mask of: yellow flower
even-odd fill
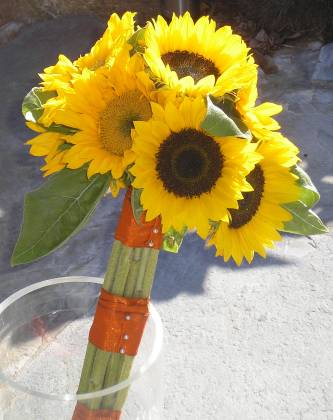
[[[266,102],[256,106],[256,101],[258,97],[257,82],[257,77],[252,80],[251,84],[247,87],[238,91],[237,94],[236,108],[245,123],[255,137],[260,139],[271,138],[272,131],[280,130],[280,124],[271,117],[278,114],[283,110],[282,106],[274,103]]]
[[[41,116],[38,120],[38,123],[45,127],[50,127],[54,122],[54,118],[55,112],[63,107],[64,107],[65,101],[65,94],[60,95],[62,96],[57,96],[46,101],[43,105],[43,112]],[[66,90],[69,91],[69,88]]]
[[[300,160],[298,156],[299,150],[297,146],[279,132],[272,132],[269,134],[268,132],[264,139],[264,140],[268,142],[272,145],[274,145],[275,149],[278,150],[280,160],[282,165],[288,167],[294,166]]]
[[[74,75],[79,73],[78,68],[64,55],[59,55],[58,61],[55,65],[45,68],[43,73],[39,74],[42,80],[41,84],[45,90],[50,91],[55,91],[59,94],[68,89],[70,85],[71,80],[73,79]]]
[[[38,136],[26,142],[26,144],[31,145],[30,154],[34,156],[44,157],[45,161],[45,165],[40,168],[44,172],[43,176],[47,176],[59,171],[66,167],[65,156],[71,146],[67,142],[66,144],[63,137],[60,133],[48,132],[43,128],[37,124],[30,122],[26,122],[27,126],[33,130],[40,133]],[[125,183],[121,180],[116,180],[112,179],[109,190],[113,197],[117,197],[121,188],[125,188]]]
[[[290,172],[288,161],[283,152],[274,143],[266,142],[261,142],[256,151],[262,155],[262,159],[247,177],[248,182],[252,185],[253,191],[244,193],[244,199],[239,202],[239,210],[229,209],[229,222],[221,221],[216,232],[209,241],[209,245],[216,245],[216,255],[223,255],[225,262],[232,257],[239,266],[244,258],[250,263],[256,252],[264,258],[266,254],[265,247],[274,247],[274,242],[282,239],[277,231],[282,229],[285,222],[290,220],[293,216],[281,206],[286,203],[296,201],[299,196],[299,189],[295,181],[297,177]]]
[[[107,65],[111,66],[114,60],[121,51],[128,40],[134,32],[134,21],[135,13],[127,12],[120,18],[116,13],[112,14],[108,22],[108,26],[104,34],[96,43],[89,52],[75,61],[75,65],[81,69],[87,68],[91,70],[95,70],[100,67]]]
[[[31,155],[40,157],[44,157],[45,161],[45,165],[40,169],[44,172],[44,176],[47,176],[58,171],[62,169],[66,166],[65,162],[63,160],[66,150],[61,150],[61,146],[64,146],[65,141],[60,133],[48,132],[44,129],[38,125],[31,122],[27,122],[27,126],[33,130],[40,133],[40,134],[25,143],[31,146],[30,151]]]
[[[96,43],[87,54],[73,62],[64,55],[59,55],[58,61],[55,65],[45,68],[43,73],[39,75],[43,81],[41,84],[46,90],[61,93],[69,88],[74,77],[79,74],[83,69],[87,68],[94,71],[98,68],[107,64],[113,64],[113,60],[125,45],[130,36],[134,33],[134,19],[135,13],[127,12],[120,18],[116,13],[112,14],[108,22],[107,28],[104,34]]]
[[[114,178],[120,178],[129,164],[133,163],[134,155],[131,149],[132,145],[131,131],[134,121],[148,120],[151,116],[150,96],[154,88],[153,84],[144,72],[144,61],[137,55],[130,57],[128,52],[123,54],[120,60],[110,70],[101,69],[94,72],[87,69],[83,70],[81,78],[77,80],[73,86],[73,91],[66,95],[65,105],[55,113],[55,123],[79,129],[74,135],[66,136],[66,141],[74,145],[66,154],[65,159],[68,168],[75,169],[90,161],[87,173],[89,178],[96,173],[104,173],[111,171]]]
[[[57,96],[47,101],[44,105],[44,110],[43,114],[39,120],[40,123],[47,127],[51,125],[53,121],[55,111],[64,107],[64,98],[65,94],[71,91],[76,79],[80,79],[83,69],[95,70],[105,65],[112,66],[116,57],[121,53],[123,49],[128,50],[131,48],[126,42],[134,32],[134,19],[135,13],[127,12],[120,18],[116,13],[112,14],[108,22],[107,28],[104,34],[96,43],[87,54],[73,62],[63,55],[60,55],[58,61],[55,65],[44,69],[44,73],[39,74],[42,80],[41,84],[46,91],[57,91]]]
[[[247,86],[255,76],[257,71],[253,58],[248,56],[248,49],[240,36],[233,34],[230,27],[226,26],[216,30],[216,23],[207,17],[201,17],[195,24],[187,11],[183,16],[178,17],[174,15],[169,26],[160,15],[154,23],[149,22],[145,32],[145,39],[146,49],[144,53],[144,57],[154,77],[166,85],[188,94],[205,94],[209,93],[218,96],[222,96],[226,93]]]
[[[48,67],[44,69],[44,73],[38,74],[42,80],[41,85],[45,91],[52,91],[56,92],[56,96],[48,100],[43,106],[43,113],[38,122],[45,127],[49,127],[54,122],[53,118],[56,110],[61,108],[64,104],[64,94],[71,90],[73,78],[79,75],[79,70],[65,55],[59,55],[58,62],[53,66]]]
[[[241,119],[250,130],[254,137],[254,140],[268,141],[279,149],[279,155],[283,160],[284,164],[290,167],[296,164],[300,160],[297,156],[299,150],[297,146],[279,132],[280,126],[279,124],[272,116],[279,114],[283,110],[282,106],[274,103],[266,102],[256,106],[256,102],[258,97],[257,82],[257,76],[247,88],[239,90],[237,93],[236,109],[240,115]]]
[[[164,233],[171,227],[181,230],[185,224],[189,229],[196,228],[200,236],[205,237],[208,232],[208,219],[222,219],[227,217],[227,208],[238,208],[238,199],[242,198],[242,191],[248,191],[252,189],[246,181],[245,177],[253,168],[259,158],[255,151],[256,145],[235,137],[213,137],[204,132],[200,126],[206,114],[206,106],[203,98],[192,99],[185,97],[180,104],[168,101],[164,108],[158,104],[152,104],[153,116],[149,121],[135,123],[133,150],[136,156],[134,165],[129,171],[136,177],[132,184],[135,188],[142,189],[141,202],[147,213],[146,217],[148,221],[161,214]]]

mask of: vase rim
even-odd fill
[[[33,396],[49,400],[68,401],[82,401],[96,398],[100,398],[122,390],[128,387],[139,379],[149,371],[157,362],[161,353],[163,345],[163,325],[159,314],[154,305],[150,301],[149,306],[149,315],[154,325],[154,338],[152,347],[147,360],[144,365],[139,367],[137,371],[131,374],[129,378],[113,386],[97,391],[87,393],[73,394],[69,393],[55,394],[32,390],[27,386],[10,378],[3,373],[0,366],[0,381],[9,386],[20,391]],[[68,276],[50,279],[38,282],[16,291],[0,303],[0,315],[12,304],[28,294],[37,290],[50,286],[67,283],[88,283],[103,284],[103,279],[98,277],[82,276]]]

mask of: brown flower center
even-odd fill
[[[172,70],[176,72],[179,78],[190,76],[193,78],[195,83],[196,83],[203,78],[210,75],[214,75],[216,79],[221,75],[218,69],[212,61],[199,54],[192,53],[192,52],[176,50],[162,55],[162,60],[164,64],[168,64]]]
[[[151,118],[152,114],[149,100],[138,90],[132,90],[112,99],[107,105],[100,115],[100,139],[103,145],[104,149],[118,156],[123,156],[125,150],[130,149],[132,145],[131,130],[134,127],[133,122],[141,120],[145,121]]]
[[[230,209],[231,219],[230,227],[236,229],[241,227],[248,223],[254,216],[259,209],[264,189],[264,185],[265,181],[263,170],[261,169],[260,165],[256,165],[253,171],[248,175],[246,179],[251,185],[255,189],[252,191],[243,193],[244,198],[239,201],[239,209]]]
[[[171,135],[162,142],[156,155],[157,162],[156,167],[158,175],[167,191],[174,194],[178,197],[192,198],[197,197],[212,190],[221,174],[223,163],[223,157],[220,150],[219,144],[211,137],[201,132],[194,129],[185,129]]]

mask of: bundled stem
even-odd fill
[[[148,248],[134,248],[128,247],[117,240],[115,240],[102,287],[107,291],[117,295],[132,298],[149,298],[154,278],[158,258],[159,250]],[[99,349],[90,342],[87,348],[79,386],[78,393],[92,392],[106,388],[118,383],[128,378],[134,361],[134,357],[118,353],[108,352]],[[120,411],[124,404],[127,395],[128,389],[126,389],[102,398],[96,398],[84,403],[88,407],[93,410],[100,409],[110,409],[116,411]]]

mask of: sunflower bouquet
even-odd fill
[[[33,88],[24,99],[22,108],[27,126],[39,134],[27,142],[31,154],[45,159],[41,169],[47,179],[40,188],[26,195],[22,229],[11,259],[13,265],[31,262],[55,250],[83,227],[102,198],[109,193],[115,198],[123,188],[126,192],[113,246],[90,334],[78,393],[90,392],[110,386],[128,377],[138,349],[148,314],[148,303],[160,250],[178,252],[186,232],[193,230],[227,262],[231,257],[239,266],[245,259],[250,264],[256,253],[265,258],[268,249],[281,239],[280,231],[306,235],[325,233],[327,228],[311,209],[319,199],[319,194],[309,177],[299,165],[298,148],[279,131],[280,126],[273,116],[281,112],[282,106],[271,103],[256,104],[258,71],[252,55],[242,39],[227,26],[217,29],[214,20],[204,16],[194,23],[189,13],[173,17],[169,25],[160,15],[142,28],[135,25],[134,13],[127,12],[121,17],[114,13],[110,18],[105,32],[88,53],[74,61],[60,55],[57,63],[40,73],[41,85]],[[113,419],[119,418],[126,399],[126,391],[120,391],[115,395],[98,399],[90,404],[78,404],[73,418],[92,418],[91,413]]]

